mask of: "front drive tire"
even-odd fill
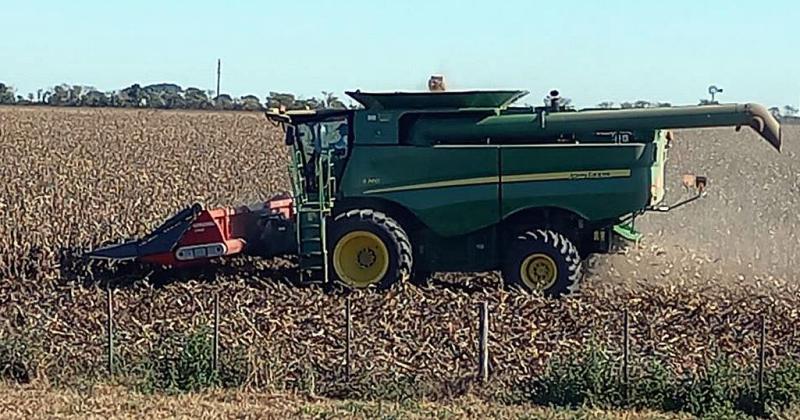
[[[504,280],[508,285],[520,288],[529,293],[541,293],[546,296],[556,298],[575,292],[582,277],[582,265],[578,250],[568,238],[557,232],[546,229],[531,229],[514,236],[507,253],[502,270]]]
[[[407,234],[396,221],[381,212],[369,209],[354,209],[335,217],[329,231],[329,264],[332,279],[350,288],[366,288],[372,286],[382,289],[387,288],[397,281],[411,275],[413,261],[411,244]]]

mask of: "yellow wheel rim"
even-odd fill
[[[530,255],[524,259],[520,267],[520,277],[525,286],[533,290],[545,291],[554,285],[557,279],[558,273],[558,268],[552,257],[542,253],[536,253]]]
[[[351,287],[363,288],[379,282],[389,269],[389,256],[387,248],[383,241],[375,234],[365,231],[352,231],[343,236],[336,244],[334,248],[333,262],[335,271],[340,280]]]

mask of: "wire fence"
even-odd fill
[[[574,353],[597,339],[619,364],[618,379],[624,402],[630,401],[632,388],[639,376],[631,374],[631,366],[648,359],[665,360],[680,369],[688,363],[699,367],[716,349],[735,349],[731,355],[743,364],[754,366],[758,402],[765,399],[765,377],[770,361],[767,349],[769,326],[765,314],[750,307],[716,310],[707,316],[700,314],[702,303],[690,304],[683,312],[666,304],[660,308],[662,318],[653,326],[646,317],[647,303],[631,301],[635,314],[626,306],[592,312],[586,311],[579,305],[562,305],[556,302],[539,300],[532,307],[524,297],[504,295],[487,300],[476,298],[466,305],[462,302],[451,308],[439,308],[441,301],[425,302],[425,298],[405,297],[414,315],[392,319],[404,306],[397,296],[382,300],[373,296],[328,296],[293,313],[291,308],[267,311],[280,319],[269,319],[263,314],[247,312],[253,302],[243,305],[233,302],[221,303],[217,287],[210,292],[211,302],[200,302],[201,325],[210,323],[212,368],[217,371],[224,367],[222,355],[244,341],[248,350],[270,348],[269,342],[280,329],[281,335],[276,341],[285,341],[296,332],[303,337],[290,351],[254,352],[259,355],[283,360],[283,364],[316,368],[316,381],[352,383],[366,376],[401,372],[421,373],[430,380],[453,383],[460,381],[478,384],[507,381],[516,382],[542,374],[555,356]],[[115,320],[115,291],[109,287],[106,291],[106,352],[108,374],[114,374],[120,343],[115,339],[126,326]],[[793,355],[794,333],[789,338],[784,330],[773,340],[772,357],[777,362]],[[701,326],[707,337],[691,337],[685,325],[663,318],[665,311],[677,320],[675,313],[683,313],[682,319]],[[549,327],[541,319],[559,319],[563,321]],[[127,322],[137,325],[136,314],[129,313]],[[403,321],[415,319],[413,328],[407,329]],[[663,330],[669,324],[677,333]],[[774,341],[783,342],[783,349],[777,348]],[[372,321],[364,323],[365,316],[372,316]],[[187,302],[197,297],[185,296]]]
[[[32,362],[24,377],[44,377],[49,383],[78,384],[108,380],[153,390],[194,390],[210,386],[234,387],[267,392],[297,391],[334,398],[436,399],[476,393],[499,401],[570,405],[596,402],[586,398],[603,398],[610,405],[653,408],[653,394],[688,393],[731,399],[730,393],[716,394],[718,390],[741,386],[748,398],[761,404],[780,399],[800,402],[800,365],[796,329],[799,313],[796,295],[783,293],[757,295],[746,291],[714,290],[665,284],[642,288],[585,287],[577,296],[558,300],[536,297],[491,286],[500,280],[485,276],[471,278],[453,277],[454,284],[400,285],[388,291],[323,292],[319,287],[297,287],[279,280],[279,275],[245,266],[235,267],[236,275],[204,280],[172,281],[160,284],[145,281],[43,286],[21,282],[0,308],[0,371],[19,353],[7,344],[21,340],[30,344]],[[716,368],[717,357],[730,361],[735,369],[725,372]],[[665,388],[664,377],[687,389]],[[38,305],[26,305],[34,292]]]

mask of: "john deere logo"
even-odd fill
[[[609,171],[584,171],[582,172],[576,172],[570,173],[569,179],[586,179],[605,178],[609,178],[615,176]]]

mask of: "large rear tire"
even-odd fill
[[[381,212],[369,209],[354,209],[335,217],[329,232],[329,249],[331,276],[334,280],[348,287],[361,289],[373,286],[383,290],[411,274],[413,261],[411,243],[405,231],[396,221]]]
[[[530,229],[515,236],[508,250],[502,271],[504,280],[508,285],[519,288],[530,293],[540,293],[546,296],[556,298],[575,292],[582,277],[582,267],[581,260],[578,250],[567,237],[557,232],[546,229]]]

